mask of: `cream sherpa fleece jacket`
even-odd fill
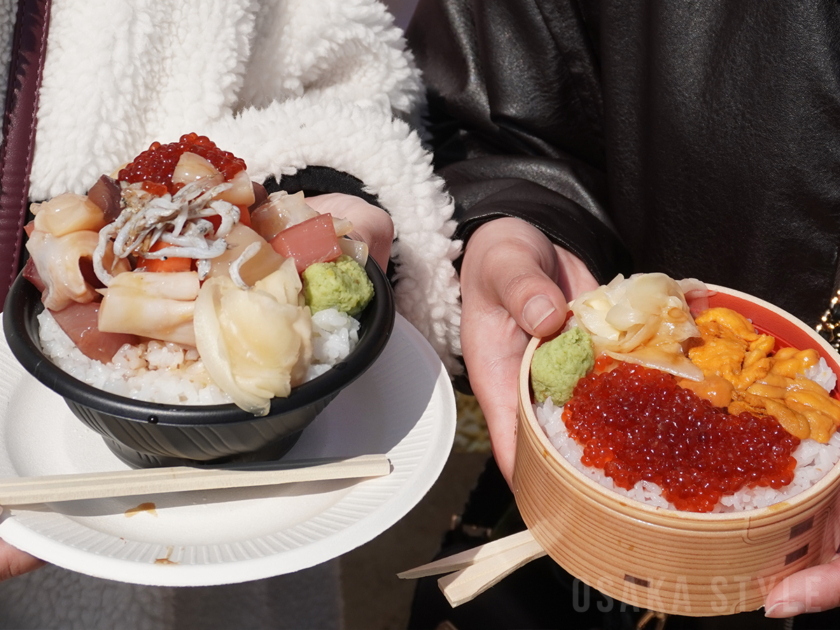
[[[422,104],[422,83],[401,34],[383,5],[368,0],[53,0],[45,65],[41,89],[30,198],[43,199],[65,191],[84,192],[104,173],[110,173],[155,141],[170,142],[191,131],[206,135],[221,147],[243,158],[254,180],[293,174],[306,166],[328,166],[357,177],[391,215],[395,224],[396,308],[429,340],[451,372],[457,371],[459,308],[458,282],[452,263],[459,245],[452,242],[452,203],[432,169],[430,158],[410,124]]]

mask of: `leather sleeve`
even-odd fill
[[[456,201],[457,237],[466,240],[480,224],[497,217],[512,216],[526,220],[583,260],[601,283],[610,279],[619,271],[626,270],[629,259],[607,213],[602,120],[603,109],[594,25],[598,17],[586,3],[531,0],[427,0],[420,0],[407,35],[427,85],[429,105],[428,126],[435,155],[435,164]]]

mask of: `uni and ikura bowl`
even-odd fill
[[[112,452],[129,465],[141,467],[212,464],[235,461],[269,461],[281,457],[294,446],[302,432],[333,399],[372,365],[387,344],[395,322],[395,306],[392,288],[385,274],[372,258],[367,261],[366,271],[374,286],[375,296],[360,316],[359,342],[347,358],[320,376],[293,389],[288,398],[273,398],[268,415],[258,417],[232,404],[199,406],[163,404],[135,400],[98,389],[76,379],[51,362],[41,349],[37,316],[43,309],[39,291],[20,274],[13,284],[3,310],[4,331],[11,350],[23,367],[39,381],[63,397],[75,416],[101,435]]]
[[[517,503],[527,527],[552,559],[581,581],[611,597],[628,604],[665,613],[695,616],[732,614],[761,608],[768,592],[786,576],[832,559],[840,544],[840,467],[837,463],[817,484],[785,501],[763,508],[740,512],[698,514],[648,506],[607,489],[580,473],[553,447],[536,419],[530,385],[530,362],[541,340],[534,338],[526,350],[519,376],[519,419],[517,429],[517,448],[513,484]],[[810,327],[777,307],[746,294],[718,286],[707,285],[718,293],[710,298],[710,305],[732,308],[750,319],[759,331],[776,337],[778,347],[815,348],[836,374],[840,375],[840,356]]]

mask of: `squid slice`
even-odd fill
[[[291,195],[284,191],[279,191],[269,195],[268,199],[252,212],[251,217],[252,227],[267,241],[271,241],[277,234],[286,229],[319,215],[320,213],[307,205],[303,191]],[[332,217],[334,228],[338,237],[344,236],[352,231],[352,222],[342,218]]]
[[[163,273],[134,272],[118,274],[108,288],[102,291],[104,297],[99,312],[99,329],[104,332],[133,334],[195,347],[196,343],[193,325],[193,315],[199,290],[198,273],[191,272]]]
[[[354,259],[360,266],[365,267],[369,256],[369,247],[365,242],[361,241],[352,240],[348,238],[339,238],[339,246],[344,254]]]
[[[629,353],[620,353],[608,351],[604,353],[616,360],[636,364],[666,372],[682,378],[698,382],[704,380],[704,376],[702,370],[692,363],[687,357],[683,355],[679,347],[661,347],[651,346],[649,347],[641,347]]]
[[[115,290],[155,298],[161,298],[185,301],[192,301],[198,296],[199,282],[197,272],[190,271],[166,273],[136,272],[117,275],[103,295]]]
[[[216,185],[224,182],[224,176],[206,159],[194,153],[187,151],[181,155],[173,171],[172,180],[173,184],[187,184],[199,180],[212,180]]]
[[[702,372],[685,357],[683,345],[688,339],[700,336],[682,291],[682,285],[694,291],[702,289],[698,281],[679,283],[662,273],[636,274],[626,279],[620,275],[608,284],[578,297],[572,305],[572,310],[579,325],[591,334],[596,353],[605,353],[614,358],[652,367],[692,380],[703,380]]]
[[[230,203],[239,206],[249,207],[254,204],[256,199],[253,185],[246,171],[239,171],[229,182],[231,186],[229,189],[219,194],[216,198]]]
[[[306,204],[302,191],[291,196],[285,191],[279,191],[269,195],[268,199],[251,213],[251,223],[254,230],[267,241],[271,241],[275,236],[288,227],[306,220],[318,214]]]
[[[257,253],[248,260],[242,263],[239,269],[239,275],[244,283],[250,286],[279,268],[285,259],[279,254],[258,234],[250,228],[240,223],[235,225],[225,239],[228,246],[227,251],[218,257],[211,259],[208,277],[213,277],[229,275],[232,265],[244,252],[250,245],[257,244],[259,248]]]
[[[193,327],[194,301],[184,301],[161,298],[152,298],[120,291],[113,292],[109,289],[100,306],[98,326],[101,332],[131,334],[165,341],[169,341],[192,347],[197,346]]]

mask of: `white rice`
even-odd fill
[[[358,342],[359,322],[350,316],[335,309],[326,309],[315,313],[312,317],[313,331],[313,361],[308,370],[306,380],[310,380],[326,372],[333,366],[347,357]]]
[[[804,376],[822,386],[826,391],[830,392],[835,388],[837,381],[837,377],[828,365],[824,358],[820,357],[819,363],[805,370]]]
[[[777,490],[767,487],[745,488],[734,494],[722,497],[712,512],[735,512],[760,508],[788,499],[810,487],[824,477],[840,458],[840,432],[835,432],[828,444],[821,444],[811,439],[803,440],[793,454],[797,461],[794,479],[789,485]],[[549,397],[542,405],[534,404],[534,410],[538,421],[553,445],[566,460],[587,477],[613,491],[651,506],[675,510],[674,506],[661,496],[661,488],[652,482],[640,481],[630,490],[619,487],[600,469],[581,464],[582,447],[569,436],[562,418],[563,407],[554,405]]]
[[[85,356],[59,326],[49,311],[44,310],[38,317],[42,350],[51,360],[66,372],[91,386],[116,394],[138,400],[168,404],[199,405],[232,403],[231,398],[214,384],[196,351],[173,343],[153,341],[136,346],[124,345],[108,365]],[[359,321],[334,309],[327,309],[313,315],[313,361],[305,376],[307,381],[325,372],[348,356],[358,342]]]

